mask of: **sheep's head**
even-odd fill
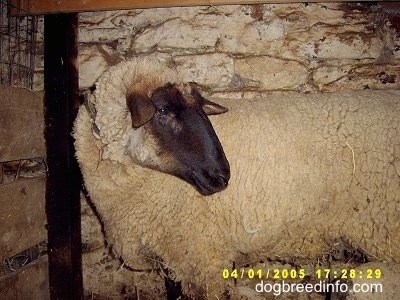
[[[208,115],[225,113],[227,109],[202,97],[193,85],[180,86],[168,84],[154,90],[150,97],[142,93],[128,92],[127,97],[127,105],[131,114],[132,126],[132,131],[127,147],[127,152],[138,164],[176,176],[190,183],[203,195],[210,195],[226,188],[230,177],[230,167],[218,138],[207,116]]]

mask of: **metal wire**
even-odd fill
[[[9,0],[0,0],[0,84],[12,86],[18,86],[33,89],[33,79],[35,64],[35,53],[37,26],[37,17],[30,14],[12,5]],[[11,10],[13,13],[11,16]]]

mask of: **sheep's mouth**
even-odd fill
[[[207,196],[223,190],[227,187],[228,183],[226,180],[219,176],[215,177],[207,176],[208,177],[202,176],[200,174],[200,176],[195,173],[192,173],[191,176],[192,182],[191,182],[201,194]]]

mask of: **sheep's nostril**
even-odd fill
[[[222,169],[220,170],[215,170],[214,172],[210,173],[210,177],[214,179],[215,184],[221,187],[225,187],[227,186],[230,179],[230,170],[228,169]]]
[[[218,181],[221,186],[225,186],[225,188],[228,184],[228,182],[229,178],[228,180],[225,178],[221,176],[219,176],[218,179]]]
[[[218,175],[214,177],[215,183],[215,185],[223,188],[227,187],[229,179],[230,178],[222,175]]]

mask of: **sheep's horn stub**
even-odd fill
[[[227,109],[202,97],[197,91],[192,89],[191,95],[181,91],[177,85],[168,84],[154,90],[150,99],[155,108],[152,118],[142,126],[146,133],[150,135],[157,145],[157,151],[153,151],[157,157],[138,162],[142,165],[174,175],[186,181],[192,185],[203,195],[211,195],[226,188],[230,178],[230,166],[220,142],[206,114],[219,114],[227,111]],[[136,107],[130,108],[131,114],[135,115]]]

